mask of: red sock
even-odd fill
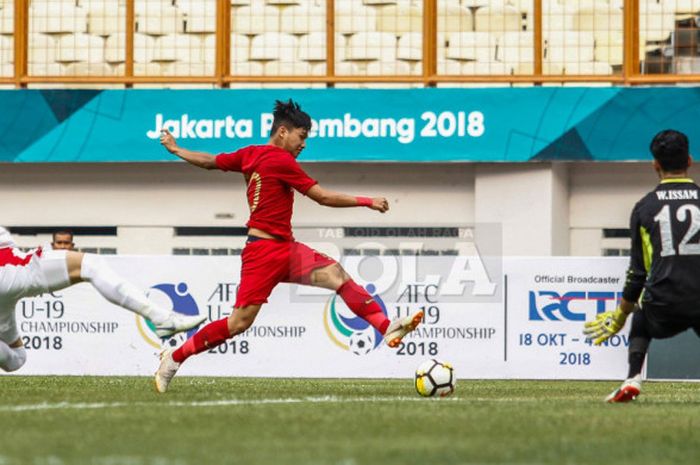
[[[231,337],[228,327],[228,323],[227,318],[222,318],[207,325],[201,329],[191,337],[179,348],[173,352],[172,357],[175,362],[181,363],[189,357],[209,349],[217,346]]]
[[[386,317],[378,303],[369,295],[365,289],[351,280],[347,280],[336,292],[354,313],[368,322],[382,334],[385,334],[386,330],[391,321]]]

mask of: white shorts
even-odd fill
[[[66,251],[60,251],[48,250],[32,252],[25,254],[16,249],[12,249],[16,257],[26,259],[16,261],[27,263],[7,264],[0,264],[0,340],[10,344],[19,338],[15,317],[15,306],[20,299],[58,290],[71,285],[66,260]]]

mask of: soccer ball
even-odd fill
[[[357,355],[364,355],[370,352],[374,347],[374,337],[373,332],[367,331],[363,331],[361,332],[355,332],[350,336],[349,343],[349,347],[352,352]]]
[[[454,370],[450,364],[433,359],[429,359],[420,364],[416,371],[415,378],[415,386],[417,393],[424,397],[431,397],[435,396],[444,397],[451,395],[454,391],[456,383],[456,379],[454,375]]]

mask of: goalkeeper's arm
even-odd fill
[[[625,323],[630,313],[634,312],[635,304],[623,298],[622,298],[619,306],[614,311],[610,311],[599,314],[594,320],[585,323],[584,334],[589,340],[592,340],[595,345],[599,345],[621,330]]]

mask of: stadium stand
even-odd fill
[[[224,10],[216,0],[29,0],[27,34],[27,76],[61,76],[66,78],[115,77],[125,76],[127,58],[132,55],[134,77],[207,76],[215,83],[216,73],[238,77],[314,76],[320,79],[332,71],[335,76],[391,79],[395,75],[426,79],[425,70],[439,81],[440,76],[531,75],[539,61],[543,74],[610,76],[612,81],[622,75],[625,54],[623,1],[619,0],[541,0],[540,44],[535,44],[534,0],[436,0],[428,10],[423,0],[348,0],[332,2],[333,21],[327,22],[328,0],[229,0]],[[696,67],[700,0],[639,0],[638,74],[693,72]],[[10,0],[0,1],[0,72],[5,78],[15,76],[14,61],[15,4]],[[424,64],[425,42],[435,43],[436,61],[431,69]],[[134,54],[126,54],[127,18],[133,18]],[[425,35],[424,15],[435,15],[435,36]],[[325,47],[328,23],[334,28],[333,51]],[[217,28],[226,23],[226,40],[217,41]],[[217,43],[230,47],[230,54],[216,54]],[[230,22],[220,20],[220,14],[230,14]],[[335,60],[332,69],[325,63],[330,56]],[[217,60],[228,60],[217,68]],[[539,49],[541,57],[533,56]]]

